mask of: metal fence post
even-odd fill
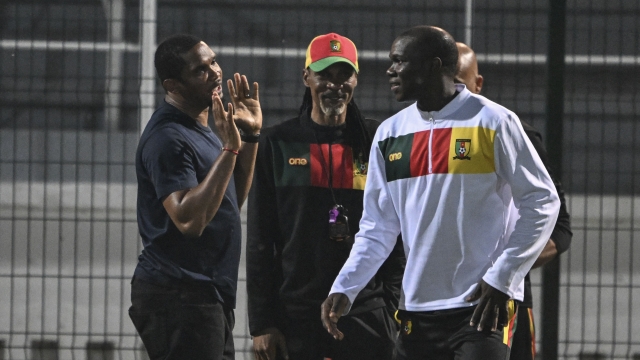
[[[546,145],[552,170],[558,179],[562,178],[563,121],[564,113],[565,36],[566,20],[566,0],[549,0],[549,12],[547,68],[547,94]],[[541,334],[542,360],[554,360],[558,358],[559,316],[559,281],[560,261],[558,257],[542,268],[542,325]]]
[[[465,35],[464,39],[465,43],[470,47],[472,46],[473,24],[473,0],[465,0]]]
[[[106,53],[105,97],[105,128],[114,131],[118,131],[120,127],[122,99],[122,90],[124,83],[124,59],[125,47],[116,46],[124,42],[125,16],[125,5],[124,0],[102,0],[107,22],[108,35],[107,42],[109,47]]]
[[[140,0],[140,17],[141,21],[140,46],[140,110],[140,134],[143,131],[155,108],[155,87],[156,81],[154,63],[154,57],[156,45],[157,31],[157,0]]]

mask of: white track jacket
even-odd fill
[[[490,285],[518,300],[523,300],[518,288],[548,240],[556,220],[560,202],[551,178],[523,130],[519,120],[513,112],[481,96],[473,94],[461,85],[456,88],[460,93],[439,112],[420,112],[415,103],[383,122],[376,132],[371,150],[364,196],[364,211],[351,253],[334,283],[330,293],[345,293],[352,303],[358,293],[373,276],[392,250],[397,237],[401,232],[407,259],[399,308],[409,311],[427,311],[471,306],[463,298],[470,295],[481,278]],[[519,219],[510,230],[508,225],[512,200],[519,212]]]

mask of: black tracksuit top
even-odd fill
[[[331,127],[318,125],[311,120],[307,113],[265,130],[261,133],[252,189],[249,196],[248,207],[246,259],[249,322],[251,334],[270,327],[277,327],[282,316],[293,318],[320,318],[320,305],[327,297],[332,284],[349,254],[354,236],[357,232],[363,205],[364,182],[366,178],[367,158],[360,153],[354,155],[352,146],[354,137],[346,126]],[[405,261],[400,239],[394,250],[375,276],[360,293],[354,302],[350,314],[387,306],[392,310],[397,308]],[[347,241],[331,240],[329,234],[329,210],[337,203],[346,207],[351,239]],[[367,119],[364,126],[372,139],[379,122]],[[329,176],[332,180],[333,195],[329,185]]]
[[[565,197],[563,188],[559,179],[554,174],[550,166],[547,153],[542,141],[542,137],[538,130],[526,122],[522,121],[521,122],[527,136],[538,153],[553,181],[559,197],[561,204],[558,217],[551,236],[556,245],[558,255],[569,249],[572,238],[572,234],[570,222],[570,216],[567,210]],[[533,303],[531,287],[530,277],[528,273],[525,279],[524,299],[520,306],[532,309]]]

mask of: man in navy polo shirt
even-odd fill
[[[136,154],[136,170],[138,182],[137,212],[139,229],[144,246],[132,282],[132,305],[128,312],[151,359],[234,359],[234,350],[232,334],[241,244],[240,208],[250,188],[262,119],[256,82],[251,89],[245,76],[234,74],[234,80],[227,80],[231,101],[226,112],[222,103],[222,71],[212,50],[198,38],[190,35],[175,35],[163,41],[155,52],[155,66],[165,92],[165,99],[152,116],[141,137]],[[210,108],[215,122],[215,132],[208,126]]]

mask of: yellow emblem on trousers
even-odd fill
[[[405,335],[409,335],[411,333],[412,329],[412,321],[410,320],[406,320],[406,321],[402,327],[402,331]]]

